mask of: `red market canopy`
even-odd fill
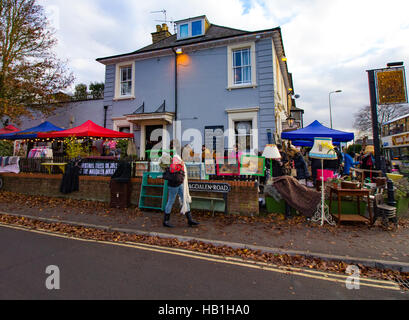
[[[3,134],[7,134],[15,132],[19,132],[21,130],[17,128],[12,125],[8,125],[10,126],[7,126],[2,129],[0,129],[0,135]]]
[[[39,133],[37,138],[55,138],[72,137],[70,136],[79,137],[94,137],[99,138],[97,137],[106,138],[133,138],[134,136],[133,134],[120,132],[104,128],[104,127],[100,126],[89,120],[83,124],[77,127],[70,129],[61,131],[46,133]]]

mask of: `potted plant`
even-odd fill
[[[340,188],[341,186],[341,179],[339,178],[331,178],[333,179],[329,179],[328,178],[327,183],[331,185],[335,188]]]

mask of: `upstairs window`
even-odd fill
[[[180,33],[179,37],[182,38],[190,37],[189,36],[189,25],[187,24],[182,24],[184,25],[180,25]]]
[[[240,43],[227,46],[227,71],[228,79],[227,90],[237,89],[248,88],[253,88],[257,87],[256,52],[256,47],[255,42],[247,42],[243,43]]]
[[[125,67],[121,67],[120,70],[120,75],[121,79],[120,88],[121,96],[130,96],[132,93],[132,68],[131,66],[127,66]]]
[[[233,69],[234,83],[235,85],[246,84],[252,84],[251,63],[251,55],[250,48],[244,48],[246,49],[233,50]]]
[[[202,35],[202,20],[200,20],[192,22],[192,37]]]
[[[135,83],[134,75],[135,73],[135,66],[133,61],[128,61],[126,62],[117,63],[115,67],[115,87],[114,100],[134,99]]]
[[[200,20],[196,20],[185,22],[178,24],[178,32],[177,39],[183,39],[187,38],[200,36],[204,34],[204,21],[205,20],[201,19]]]

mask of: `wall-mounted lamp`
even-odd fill
[[[284,63],[285,62],[287,61],[287,58],[284,56],[282,56],[281,59]]]
[[[175,52],[177,53],[175,54],[181,55],[179,54],[183,54],[183,52],[182,48],[177,48]]]
[[[290,115],[286,120],[290,128],[292,128],[296,119]]]

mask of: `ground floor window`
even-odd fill
[[[229,144],[229,149],[233,151],[236,145],[238,150],[245,153],[256,154],[258,153],[258,117],[259,107],[250,107],[252,108],[233,109],[225,110],[228,114],[229,132],[229,138],[228,136]]]
[[[235,145],[237,146],[238,150],[244,152],[249,153],[251,148],[251,143],[252,121],[236,121],[234,122],[235,132]]]

